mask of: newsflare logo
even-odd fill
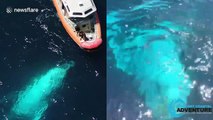
[[[7,7],[6,9],[6,13],[12,13],[13,12],[13,8],[11,7]]]
[[[39,9],[37,8],[25,7],[27,8],[14,8],[9,6],[7,7],[6,8],[6,13],[10,14],[13,13],[38,13],[39,11]]]
[[[211,105],[186,105],[186,102],[180,99],[176,99],[178,100],[174,100],[169,104],[168,108],[169,107],[168,109],[170,113],[170,116],[174,118],[177,118],[183,116],[185,114],[212,114],[213,109]]]

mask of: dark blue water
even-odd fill
[[[22,90],[35,77],[40,75],[55,66],[66,62],[73,61],[75,62],[75,66],[69,70],[64,80],[63,86],[58,90],[54,92],[52,96],[49,99],[50,104],[42,119],[53,120],[105,120],[106,86],[106,75],[105,66],[106,62],[105,45],[105,2],[96,0],[95,1],[102,26],[102,34],[104,42],[102,46],[96,51],[89,53],[84,51],[77,46],[67,34],[57,16],[56,11],[51,0],[30,0],[14,1],[0,0],[0,49],[1,47],[0,56],[0,120],[5,120],[8,115],[12,106],[16,100],[18,91]],[[6,7],[19,8],[25,8],[30,7],[39,9],[39,13],[6,13]]]

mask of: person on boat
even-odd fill
[[[81,37],[80,41],[81,40],[83,39],[84,41],[84,33],[81,31],[80,30],[79,26],[76,26],[75,29],[77,33],[77,35]]]
[[[81,38],[82,39],[85,41],[86,41],[90,40],[86,37],[86,35],[82,30],[81,32],[80,30],[79,35]]]

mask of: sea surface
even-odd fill
[[[171,112],[170,103],[175,100],[180,99],[188,105],[208,105],[213,106],[213,33],[213,17],[211,14],[213,11],[213,0],[127,0],[119,1],[107,0],[107,38],[108,40],[107,49],[107,116],[108,120],[170,120],[174,119],[181,120],[209,120],[213,119],[213,114],[203,114],[199,115],[193,114],[174,117]]]
[[[89,53],[79,48],[76,43],[74,43],[64,29],[56,13],[56,11],[51,0],[24,0],[20,1],[10,0],[0,0],[0,49],[1,47],[0,56],[0,120],[6,120],[10,117],[12,109],[18,101],[18,98],[30,89],[33,91],[30,86],[43,84],[36,83],[32,84],[33,80],[38,80],[46,75],[47,76],[52,74],[50,70],[57,70],[53,68],[70,62],[74,62],[74,66],[67,70],[65,75],[59,86],[50,88],[51,94],[45,95],[46,96],[43,101],[47,101],[48,105],[47,109],[43,113],[40,119],[53,120],[105,120],[106,86],[106,56],[105,33],[106,9],[104,1],[94,0],[97,7],[99,16],[102,26],[103,45],[96,51]],[[7,9],[14,8],[29,8],[27,7],[40,9],[38,12],[30,13],[8,13]],[[13,119],[20,120],[27,120],[26,116],[13,116]],[[33,93],[31,98],[30,95],[23,97],[23,99],[32,99],[33,102]],[[65,73],[63,69],[58,73]],[[59,81],[52,81],[57,83]],[[50,78],[54,80],[56,78]]]

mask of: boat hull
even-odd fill
[[[63,14],[62,10],[59,5],[60,5],[59,2],[61,1],[57,0],[53,0],[53,3],[55,7],[59,18],[62,24],[66,31],[69,35],[79,47],[83,49],[90,50],[98,48],[102,43],[101,32],[101,27],[97,12],[96,13],[96,22],[95,26],[96,32],[96,38],[94,40],[90,41],[82,41],[81,39],[76,33],[70,26],[68,22],[66,20],[65,16]]]

